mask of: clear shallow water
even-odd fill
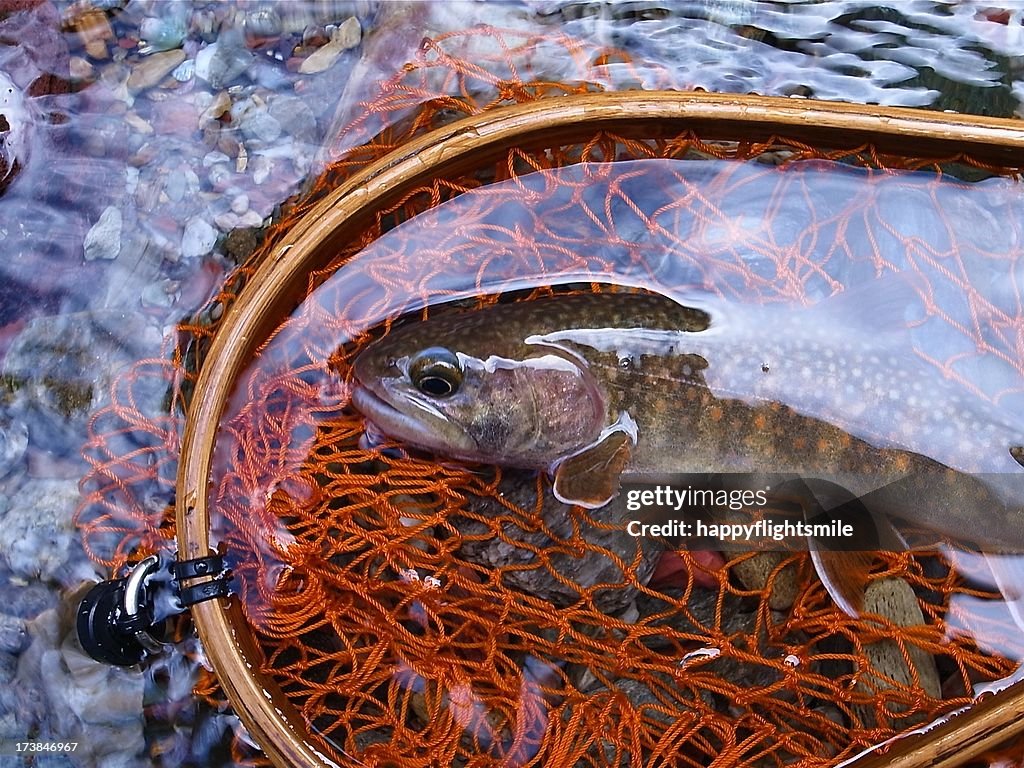
[[[500,34],[448,39],[449,51],[473,52],[485,67],[504,72],[510,60],[539,78],[600,81],[607,87],[692,87],[950,109],[982,114],[1014,115],[1021,103],[1022,10],[1018,4],[904,3],[897,12],[862,3],[692,3],[664,9],[658,3],[339,3],[173,4],[165,1],[98,4],[108,28],[95,15],[85,22],[69,3],[11,5],[0,17],[0,107],[4,166],[0,208],[0,347],[5,385],[0,402],[0,493],[6,533],[0,547],[4,584],[17,596],[5,616],[37,622],[2,652],[11,688],[30,692],[4,699],[4,740],[38,734],[90,733],[102,725],[85,717],[108,684],[100,673],[76,679],[56,676],[60,633],[44,632],[57,591],[100,572],[84,555],[70,522],[85,464],[78,458],[90,412],[107,401],[114,373],[128,363],[161,355],[170,326],[200,308],[236,259],[244,258],[260,226],[320,163],[379,127],[381,120],[367,121],[359,104],[409,61],[432,55],[420,42],[483,22],[504,30]],[[1012,323],[979,323],[992,354],[975,355],[962,335],[921,331],[934,351],[987,396],[1009,406],[1019,394],[1012,370]],[[125,703],[103,725],[121,733],[91,759],[132,763],[174,762],[143,747],[143,677],[125,677]],[[1014,250],[1016,210],[997,197],[990,205],[954,207],[948,216],[987,222],[964,240],[994,254]],[[996,317],[1013,309],[1018,296],[1002,270],[978,268],[970,276],[976,292],[958,314],[985,307]],[[302,63],[353,15],[361,28],[325,69],[301,72]],[[592,67],[589,53],[606,45],[626,50],[633,64]],[[581,56],[571,60],[539,34],[565,34],[579,39]],[[154,391],[137,407],[155,417],[162,413],[163,391]],[[779,215],[777,238],[797,243],[800,234]],[[909,216],[899,223],[908,237],[931,226]],[[431,93],[455,92],[455,81],[427,78]],[[525,41],[525,50],[508,59],[500,41]],[[948,287],[938,302],[953,307],[957,294]],[[167,503],[156,490],[140,506]],[[185,723],[180,742],[188,745],[193,726]],[[202,763],[205,744],[197,739],[195,760]],[[721,233],[702,235],[710,247]],[[472,83],[482,94],[494,85]]]

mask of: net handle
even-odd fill
[[[222,321],[199,376],[185,425],[177,482],[176,513],[179,550],[185,560],[210,554],[208,493],[217,427],[235,383],[258,347],[303,297],[308,272],[324,267],[344,243],[366,226],[375,212],[398,199],[425,179],[476,168],[514,146],[551,146],[573,142],[604,129],[635,138],[671,137],[692,129],[707,138],[760,142],[778,134],[834,149],[853,149],[871,142],[879,151],[905,155],[909,146],[914,156],[948,157],[962,152],[984,161],[1014,167],[1024,155],[1024,126],[1021,121],[788,98],[701,93],[636,91],[565,96],[494,109],[441,127],[403,146],[351,177],[312,208],[264,259]],[[238,608],[219,600],[198,604],[192,611],[203,646],[227,694],[245,726],[277,766],[322,766],[328,763],[309,742],[302,719],[272,682],[257,679],[259,652]],[[905,745],[910,739],[897,742],[885,757],[886,764],[909,768],[937,767],[935,750],[923,744],[915,751]],[[1023,726],[1024,690],[999,696],[1006,713],[1004,736],[1013,724]],[[955,719],[957,738],[967,740],[980,716],[973,711]],[[882,764],[869,760],[856,763],[869,768]]]

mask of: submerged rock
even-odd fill
[[[24,421],[12,417],[6,413],[0,412],[0,479],[7,477],[17,468],[22,465],[28,444],[28,428]],[[2,392],[0,392],[0,400],[2,400]]]
[[[481,517],[460,517],[454,522],[463,538],[460,554],[465,560],[501,572],[503,583],[510,588],[549,601],[558,608],[573,605],[592,592],[594,608],[604,613],[615,614],[629,607],[636,597],[635,582],[647,583],[662,552],[657,545],[644,538],[631,537],[621,525],[617,514],[607,507],[582,514],[555,499],[549,487],[544,487],[543,525],[534,526],[518,520],[500,503],[489,497],[469,497],[467,508]],[[535,477],[529,472],[505,471],[499,486],[503,498],[524,509],[531,510],[535,507],[537,487]],[[501,517],[499,536],[485,519]],[[632,573],[625,573],[616,560],[621,560]],[[607,588],[591,590],[597,584],[609,584]],[[537,557],[538,550],[547,553],[545,558]]]
[[[173,72],[180,65],[187,59],[184,50],[167,50],[148,57],[134,67],[127,81],[127,86],[130,91],[136,92],[151,88]]]
[[[8,507],[0,516],[0,560],[16,575],[25,578],[49,581],[59,580],[73,556],[72,546],[78,540],[71,520],[79,500],[79,492],[76,480],[52,480],[28,479],[8,501]]]
[[[87,261],[99,259],[110,260],[117,258],[121,249],[121,239],[123,222],[121,211],[115,206],[108,206],[101,214],[97,221],[86,234],[84,242],[84,256]]]
[[[16,678],[20,734],[33,733],[38,740],[79,741],[74,762],[79,765],[97,765],[132,768],[150,765],[149,760],[144,758],[145,750],[143,711],[144,675],[135,668],[118,668],[93,660],[80,647],[74,625],[75,610],[87,584],[80,590],[76,590],[55,610],[47,610],[29,625],[30,645],[20,659]]]
[[[28,425],[31,450],[45,451],[55,458],[77,453],[85,437],[85,427],[90,412],[108,398],[114,375],[122,366],[151,355],[159,344],[159,335],[154,331],[147,335],[145,318],[132,313],[113,311],[95,311],[34,318],[27,323],[13,342],[3,361],[0,393],[9,403],[8,410],[12,417],[20,419]]]
[[[194,218],[186,226],[182,239],[182,255],[186,258],[195,258],[203,256],[212,251],[219,235],[218,231],[206,221],[200,218]]]
[[[229,84],[239,77],[252,65],[254,55],[246,49],[242,36],[235,30],[228,30],[221,35],[218,41],[199,51],[195,59],[195,76],[208,82],[211,88],[219,89]]]

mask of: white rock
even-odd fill
[[[330,42],[317,50],[303,61],[299,68],[299,73],[310,74],[324,71],[332,65],[344,51],[354,48],[361,42],[361,27],[357,18],[351,16],[333,32]]]
[[[183,62],[171,72],[172,77],[179,82],[186,82],[193,77],[195,69],[195,61],[190,59]]]
[[[196,258],[211,252],[217,240],[218,234],[216,229],[203,219],[195,218],[186,225],[181,244],[182,255],[186,258]]]
[[[98,220],[90,229],[84,239],[85,260],[104,259],[108,260],[117,258],[121,248],[122,218],[121,210],[114,206],[108,206],[101,214]]]
[[[244,228],[256,228],[262,226],[263,222],[263,218],[255,211],[249,210],[238,219],[238,226]]]

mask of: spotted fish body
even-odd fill
[[[587,472],[586,483],[563,477],[567,501],[604,503],[602,492],[586,498],[592,474],[613,475],[612,489],[624,473],[780,472],[843,478],[843,486],[857,496],[879,491],[887,512],[933,530],[981,544],[1024,545],[1024,492],[1019,491],[1024,471],[1012,454],[1024,431],[996,407],[975,399],[914,354],[903,325],[868,330],[852,309],[861,298],[828,299],[811,308],[736,305],[704,298],[686,307],[662,295],[616,293],[572,296],[497,306],[472,313],[443,315],[395,331],[356,359],[354,403],[385,435],[456,458],[552,471],[557,478]],[[415,388],[408,367],[429,349],[449,350],[462,373],[458,392],[431,398]]]

